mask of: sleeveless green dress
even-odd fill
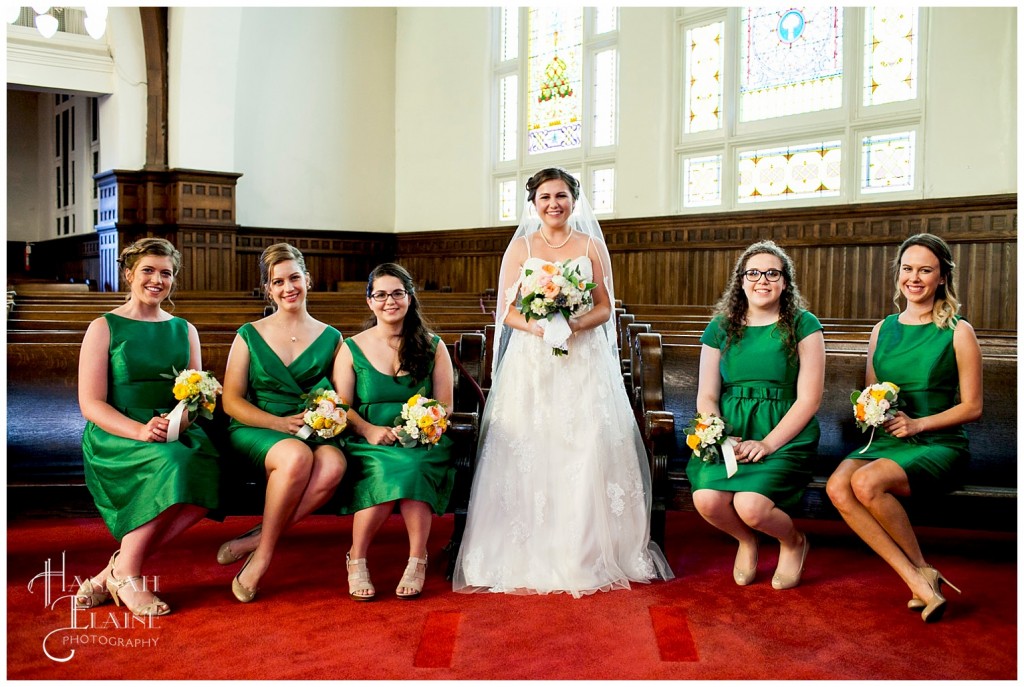
[[[377,504],[406,499],[426,502],[439,515],[444,514],[454,483],[454,469],[451,458],[452,439],[444,435],[433,447],[404,448],[399,445],[372,445],[362,437],[349,435],[346,441],[346,454],[349,460],[341,514],[350,514]],[[417,392],[431,398],[433,364],[425,380],[413,380],[409,375],[395,376],[377,371],[352,339],[346,339],[344,343],[351,349],[356,379],[356,397],[352,404],[361,417],[376,425],[393,426],[401,414],[402,405]],[[431,350],[436,350],[440,337],[434,336]]]
[[[877,381],[891,381],[900,388],[896,407],[913,419],[939,413],[955,405],[959,382],[952,328],[941,329],[932,323],[921,325],[906,325],[898,322],[898,315],[894,314],[886,318],[879,330],[872,362]],[[919,434],[905,439],[894,437],[879,428],[865,453],[852,452],[847,458],[864,460],[887,458],[897,463],[906,472],[913,492],[946,491],[956,486],[969,459],[967,435],[962,425]]]
[[[91,422],[86,422],[82,444],[86,484],[104,521],[116,539],[152,520],[174,504],[191,504],[210,509],[218,507],[219,456],[203,430],[195,422],[173,443],[149,443],[110,434]],[[174,380],[160,376],[189,368],[190,348],[186,321],[176,317],[160,322],[143,322],[106,313],[104,317],[110,331],[107,402],[122,414],[142,424],[177,405],[172,392]]]
[[[335,355],[342,334],[330,325],[287,367],[250,322],[239,327],[238,334],[248,346],[250,356],[247,398],[254,406],[279,417],[296,414],[305,408],[305,401],[301,396],[319,388],[334,388],[330,381]],[[266,428],[251,427],[232,418],[228,427],[231,446],[238,453],[248,457],[262,470],[268,451],[276,444],[285,439],[299,439],[294,435]],[[313,434],[303,441],[310,445],[328,444],[340,447],[340,437],[328,440]]]
[[[759,441],[769,434],[782,419],[796,401],[799,361],[789,356],[776,324],[744,327],[738,339],[726,346],[725,320],[718,315],[709,324],[701,338],[701,343],[722,350],[720,366],[722,382],[719,406],[725,421],[731,428],[731,435]],[[812,418],[796,437],[771,455],[755,463],[741,463],[734,477],[727,478],[724,463],[706,463],[691,454],[686,470],[693,490],[708,489],[730,492],[754,492],[764,495],[782,510],[796,505],[811,477],[811,461],[816,452],[820,433],[817,418]],[[794,324],[798,341],[823,328],[817,318],[809,311],[800,311]]]

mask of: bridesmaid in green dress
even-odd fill
[[[337,357],[334,372],[335,387],[342,397],[354,399],[348,414],[352,435],[345,444],[352,466],[351,493],[346,495],[344,513],[354,513],[352,549],[346,554],[350,598],[359,601],[370,601],[375,594],[366,563],[367,552],[373,537],[398,504],[408,532],[410,557],[395,593],[400,599],[418,598],[423,588],[427,562],[426,546],[433,513],[444,514],[455,478],[450,454],[451,440],[444,435],[433,447],[404,448],[396,442],[395,421],[400,415],[402,405],[415,393],[438,400],[450,413],[453,399],[453,366],[446,347],[439,337],[428,332],[422,321],[412,279],[408,272],[398,264],[384,263],[370,273],[367,289],[367,303],[376,321],[374,326],[346,340]]]
[[[787,589],[798,586],[809,547],[807,536],[799,532],[785,510],[798,502],[810,478],[810,461],[817,448],[819,429],[815,416],[823,393],[825,355],[821,324],[806,308],[794,279],[794,267],[788,255],[771,240],[752,244],[737,260],[731,282],[716,307],[715,316],[703,334],[696,411],[721,416],[735,435],[738,472],[730,478],[723,463],[708,463],[691,456],[686,471],[692,486],[695,507],[707,521],[740,542],[732,571],[737,585],[752,584],[757,572],[759,531],[780,541],[779,564],[771,582],[774,589]]]
[[[980,348],[972,326],[957,315],[959,309],[954,280],[954,264],[949,246],[938,236],[918,233],[904,241],[893,264],[897,307],[901,297],[906,301],[902,312],[889,316],[874,326],[869,343],[866,372],[866,384],[888,381],[899,386],[896,416],[883,425],[885,432],[876,432],[868,450],[849,454],[829,479],[826,491],[848,525],[897,572],[913,593],[907,608],[920,611],[925,623],[940,620],[947,603],[940,586],[944,582],[955,589],[938,570],[926,562],[906,512],[897,497],[946,490],[954,486],[969,455],[964,425],[982,417],[982,361]]]
[[[140,617],[169,614],[170,607],[153,594],[141,572],[144,562],[217,506],[218,456],[203,430],[183,416],[179,440],[167,443],[169,420],[164,416],[174,405],[173,380],[162,376],[186,369],[202,369],[199,336],[193,325],[164,311],[160,306],[171,294],[181,263],[180,253],[165,239],[145,238],[125,248],[118,260],[131,293],[124,304],[92,322],[83,339],[79,364],[79,404],[87,423],[83,438],[85,480],[100,513],[120,547],[101,574],[83,581],[76,595],[76,607],[88,609],[112,599]]]
[[[311,284],[301,251],[286,243],[277,243],[265,249],[260,258],[261,280],[268,298],[277,307],[272,315],[241,326],[229,352],[224,383],[224,410],[232,418],[228,430],[232,447],[266,472],[267,486],[262,524],[219,547],[217,561],[227,565],[249,555],[232,582],[232,592],[243,604],[252,601],[282,533],[330,500],[347,467],[338,438],[327,440],[315,434],[304,440],[295,435],[303,427],[304,395],[318,388],[331,388],[329,377],[342,336],[339,331],[313,318],[307,311],[306,296]]]

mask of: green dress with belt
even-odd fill
[[[721,379],[720,409],[724,421],[731,427],[730,436],[738,436],[745,440],[761,440],[775,428],[796,401],[799,360],[789,355],[777,324],[743,327],[738,337],[726,346],[725,319],[718,315],[711,322],[700,339],[703,344],[722,350],[720,365]],[[789,442],[770,455],[755,463],[741,463],[733,477],[727,478],[724,463],[706,463],[691,454],[686,470],[693,490],[708,489],[731,492],[755,492],[770,498],[778,508],[786,509],[796,505],[811,477],[811,460],[816,451],[820,433],[817,419],[812,417],[806,426]],[[800,311],[795,319],[794,330],[798,341],[823,328],[817,318],[809,311]]]
[[[176,442],[144,442],[108,433],[92,422],[87,422],[82,440],[85,479],[101,516],[115,538],[119,540],[127,533],[152,520],[175,504],[190,504],[209,509],[217,508],[219,471],[218,455],[203,429],[193,422]],[[173,375],[189,367],[190,351],[187,321],[176,317],[160,322],[137,321],[106,312],[104,316],[110,333],[107,385],[107,403],[126,416],[144,424],[157,415],[168,412],[177,404],[172,393],[174,380],[161,374]]]
[[[282,361],[251,323],[245,323],[237,333],[248,346],[250,357],[248,376],[247,400],[258,408],[278,417],[293,415],[304,410],[306,402],[301,396],[319,388],[334,389],[330,381],[335,355],[342,333],[328,325],[315,340],[287,366]],[[262,467],[271,448],[283,439],[299,439],[294,435],[267,428],[251,427],[231,418],[228,429],[232,448],[237,452],[250,458],[256,466]],[[340,447],[340,437],[325,440],[314,433],[304,442],[311,445],[329,444]]]
[[[946,410],[955,405],[959,384],[959,375],[953,343],[954,328],[940,328],[933,323],[906,326],[898,321],[898,315],[894,314],[886,318],[879,329],[872,361],[876,379],[880,382],[888,381],[898,385],[897,409],[914,418],[926,417]],[[956,485],[969,458],[967,434],[960,425],[918,434],[904,439],[894,437],[880,428],[875,429],[869,448],[863,453],[853,452],[846,458],[865,459],[888,458],[901,466],[908,476],[913,492],[948,490]]]
[[[451,457],[452,440],[445,435],[432,447],[421,445],[407,449],[399,445],[372,445],[362,437],[349,435],[346,441],[346,452],[349,462],[342,513],[349,514],[382,503],[403,499],[424,501],[439,515],[444,514],[454,483],[454,468]],[[395,376],[381,372],[374,367],[352,339],[345,339],[352,354],[356,380],[354,408],[362,418],[375,425],[394,426],[401,413],[402,406],[415,394],[432,397],[433,362],[424,380],[413,380],[410,375]],[[434,336],[431,349],[435,351],[440,339]]]

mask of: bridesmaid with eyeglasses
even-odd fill
[[[787,510],[798,504],[811,475],[811,461],[816,453],[820,430],[815,416],[823,394],[825,354],[821,323],[807,308],[795,281],[794,266],[786,252],[772,241],[762,241],[749,246],[736,262],[730,283],[716,306],[715,315],[702,336],[696,411],[720,416],[735,434],[736,474],[729,478],[724,463],[705,462],[693,455],[685,469],[692,486],[694,506],[707,521],[736,539],[739,544],[733,568],[734,581],[743,587],[756,581],[760,532],[780,542],[778,564],[771,583],[779,591],[799,585],[809,547],[807,536],[797,530]]]

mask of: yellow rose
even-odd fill
[[[318,430],[323,429],[325,425],[325,419],[322,417],[316,417],[313,421],[312,425],[313,429]]]
[[[422,415],[417,422],[417,426],[422,429],[430,427],[433,423],[433,419],[428,415]]]
[[[889,390],[883,389],[873,389],[870,393],[871,397],[876,401],[880,401],[884,399]]]
[[[173,389],[173,393],[176,400],[183,400],[189,396],[188,386],[183,384],[176,384]]]
[[[893,383],[889,382],[882,382],[882,385],[888,387],[896,395],[899,391],[899,387]]]
[[[407,401],[407,405],[411,407],[415,406],[418,402],[421,397],[419,394],[417,394],[413,396]]]
[[[699,447],[701,442],[699,437],[695,434],[691,434],[686,436],[686,444],[690,449],[695,451]]]
[[[332,427],[335,423],[332,419],[328,417],[323,419],[323,427],[328,429]]]
[[[201,382],[202,378],[201,374],[194,372],[189,376],[188,381],[191,384],[197,384]]]
[[[215,407],[215,402],[209,402],[203,404],[204,409],[211,413],[214,411]]]

